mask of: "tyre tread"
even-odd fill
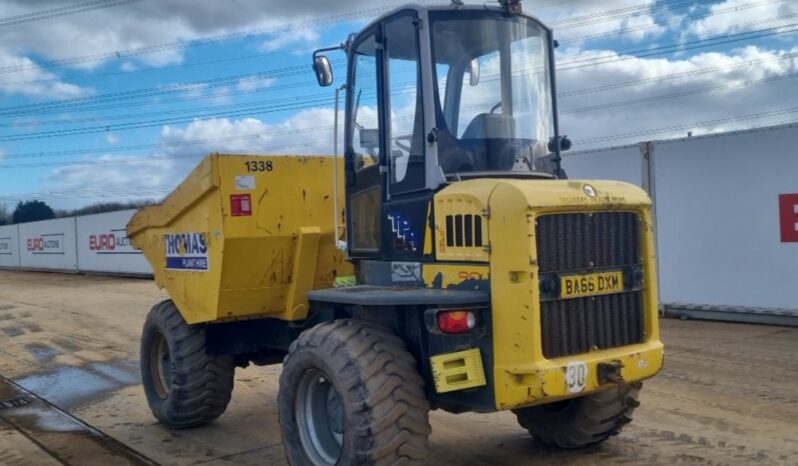
[[[424,382],[416,367],[415,359],[408,353],[402,340],[388,329],[375,326],[358,320],[344,319],[322,323],[302,333],[292,345],[289,353],[284,362],[285,367],[290,366],[296,354],[309,347],[320,349],[322,354],[329,354],[331,360],[340,362],[339,373],[355,375],[351,377],[342,377],[346,384],[338,390],[351,394],[356,401],[353,418],[348,426],[354,433],[352,457],[357,465],[387,466],[397,464],[417,465],[423,463],[428,446],[428,438],[431,432],[428,416],[430,406],[424,394]],[[281,395],[286,381],[281,378]]]
[[[232,357],[209,355],[205,353],[205,329],[203,325],[188,325],[177,308],[171,300],[165,300],[153,307],[148,316],[145,325],[145,333],[151,327],[159,329],[171,343],[170,349],[172,361],[173,382],[170,395],[160,409],[150,401],[150,406],[155,416],[162,424],[175,429],[190,428],[209,423],[223,414],[230,400],[234,385],[235,364]],[[142,367],[147,364],[148,351],[142,338]]]
[[[619,434],[626,425],[632,422],[634,410],[640,405],[638,398],[642,383],[622,385],[574,400],[568,412],[558,417],[546,411],[546,406],[533,407],[514,410],[520,425],[528,430],[534,438],[549,446],[567,449],[577,449],[600,443],[611,437]]]

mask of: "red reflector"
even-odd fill
[[[474,328],[476,322],[476,318],[473,312],[461,310],[455,310],[453,311],[442,311],[437,314],[438,328],[445,333],[464,333]]]

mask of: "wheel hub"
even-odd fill
[[[150,373],[152,374],[153,384],[158,395],[162,399],[167,399],[171,391],[171,358],[168,343],[165,337],[161,333],[157,333],[153,338],[150,350]]]
[[[336,464],[342,450],[345,419],[343,406],[340,396],[334,386],[322,372],[316,369],[310,369],[303,374],[297,389],[297,397],[295,403],[295,417],[299,430],[301,444],[307,456],[315,466],[331,466]]]

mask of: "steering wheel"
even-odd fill
[[[490,113],[490,114],[494,114],[496,110],[497,110],[502,107],[502,103],[501,101],[499,102],[491,108]]]

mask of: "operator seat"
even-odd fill
[[[482,113],[476,116],[469,124],[463,134],[462,139],[501,139],[506,140],[515,138],[515,122],[512,116],[502,114]]]
[[[515,119],[508,115],[488,113],[480,113],[469,123],[458,143],[447,144],[451,149],[444,153],[439,153],[439,160],[445,173],[505,169],[512,168],[515,152],[513,143],[515,136]]]

